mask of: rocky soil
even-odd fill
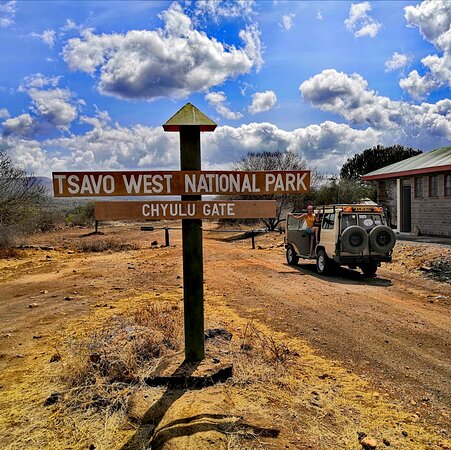
[[[180,434],[210,428],[218,449],[225,443],[231,448],[353,449],[372,448],[426,449],[450,449],[451,395],[451,320],[450,247],[401,241],[395,248],[393,263],[382,266],[376,278],[366,279],[358,272],[342,268],[331,277],[318,276],[311,262],[302,262],[296,267],[286,265],[282,237],[277,234],[258,235],[254,251],[249,239],[235,240],[206,230],[204,237],[206,327],[226,329],[234,335],[227,347],[211,360],[227,355],[234,363],[234,376],[224,384],[175,394],[172,411],[160,425],[160,438],[172,426]],[[107,407],[95,396],[96,411],[75,404],[73,389],[63,385],[69,369],[66,342],[99,335],[98,329],[149,304],[167,303],[176,312],[182,305],[181,231],[171,231],[171,247],[160,247],[164,240],[163,232],[142,233],[137,226],[104,227],[102,236],[89,235],[89,230],[71,229],[32,237],[15,257],[0,260],[0,444],[5,449],[119,448],[138,439],[146,429],[145,411],[162,400],[164,389],[115,384],[110,392],[124,410]],[[134,410],[133,421],[126,411]],[[228,429],[225,424],[239,424]]]

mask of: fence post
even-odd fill
[[[254,230],[251,231],[252,248],[253,249],[255,249],[255,237]]]
[[[170,244],[169,232],[169,228],[167,225],[165,228],[165,245],[167,248]]]

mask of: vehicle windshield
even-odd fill
[[[341,219],[341,231],[343,231],[348,227],[354,225],[358,225],[368,231],[369,231],[378,225],[386,224],[384,218],[381,214],[365,213],[352,213],[348,214],[342,214]]]

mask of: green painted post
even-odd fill
[[[204,360],[205,356],[204,331],[203,255],[202,242],[202,219],[182,219],[183,260],[184,310],[185,352],[185,360],[191,362]],[[213,131],[217,125],[189,102],[163,125],[164,131],[180,131],[180,146],[181,170],[201,170],[201,154],[200,131]],[[194,201],[203,199],[200,195],[184,195],[181,200]]]
[[[204,312],[203,269],[202,228],[202,219],[183,219],[182,223],[183,257],[184,301],[185,347],[185,360],[190,361],[199,361],[205,358],[204,339]],[[198,126],[181,126],[180,132],[181,170],[201,170],[200,145],[200,132]],[[182,200],[188,201],[201,200],[202,196],[182,196]]]

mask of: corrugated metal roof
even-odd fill
[[[403,176],[404,171],[407,175],[412,172],[431,172],[435,169],[446,169],[447,167],[451,167],[451,147],[444,147],[409,158],[387,166],[369,173],[363,176],[362,179],[367,180],[374,178],[389,178],[395,176]]]

